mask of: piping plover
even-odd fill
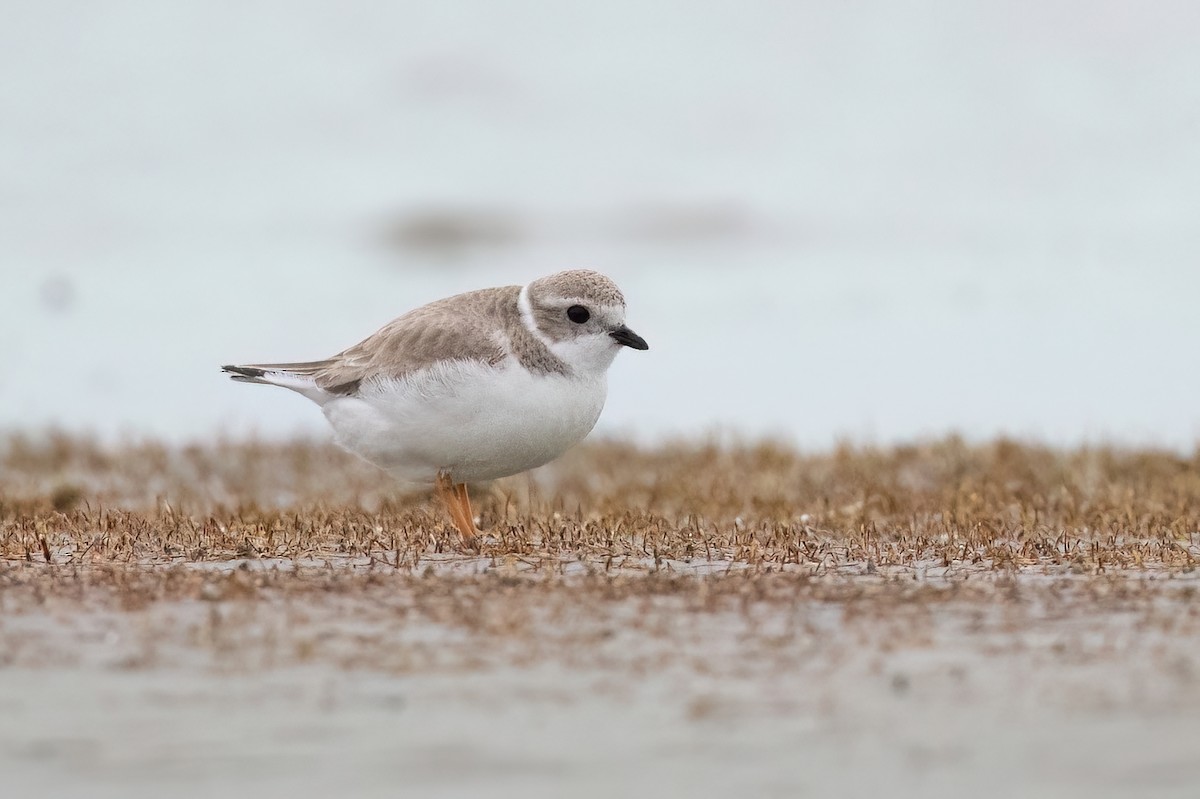
[[[625,299],[611,278],[590,270],[571,270],[540,278],[524,286],[497,287],[464,293],[431,303],[404,314],[358,344],[327,359],[311,362],[223,366],[233,380],[286,387],[319,404],[335,432],[336,442],[404,482],[434,485],[465,545],[474,545],[477,532],[465,484],[513,475],[546,464],[585,437],[595,425],[606,399],[608,369],[622,346],[645,351],[648,343],[625,325]]]

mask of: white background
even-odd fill
[[[5,3],[0,47],[0,429],[24,430],[53,425],[114,437],[324,433],[319,410],[288,392],[229,383],[216,371],[220,363],[321,358],[357,341],[405,309],[459,290],[524,281],[566,267],[594,266],[616,277],[630,300],[630,325],[652,343],[649,353],[624,352],[614,367],[602,431],[651,438],[719,430],[825,447],[839,438],[886,442],[960,431],[976,439],[1002,433],[1063,443],[1114,441],[1191,448],[1200,436],[1200,4],[1119,1],[774,3],[158,3]],[[398,245],[394,230],[431,215],[497,221],[503,235],[460,246]]]

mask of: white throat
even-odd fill
[[[584,378],[603,379],[621,347],[611,337],[601,334],[582,337],[553,343],[548,345],[552,352],[563,361],[569,365],[578,377]]]

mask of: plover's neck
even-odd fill
[[[518,308],[522,324],[527,331],[544,346],[548,349],[552,349],[553,343],[538,327],[533,314],[532,305],[529,293],[529,285],[521,287],[518,297]]]
[[[567,363],[553,351],[553,342],[537,327],[526,285],[519,291],[516,302],[517,318],[506,329],[510,351],[520,364],[529,371],[536,374],[547,374],[570,375],[574,372]]]

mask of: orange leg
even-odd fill
[[[469,497],[467,486],[464,482],[455,486],[455,491],[458,496],[460,504],[470,527],[473,535],[478,533],[478,529],[474,525],[474,516]]]
[[[455,484],[450,476],[443,472],[439,472],[435,484],[435,490],[445,507],[461,537],[464,547],[473,548],[477,546],[477,528],[475,527],[465,484]]]

